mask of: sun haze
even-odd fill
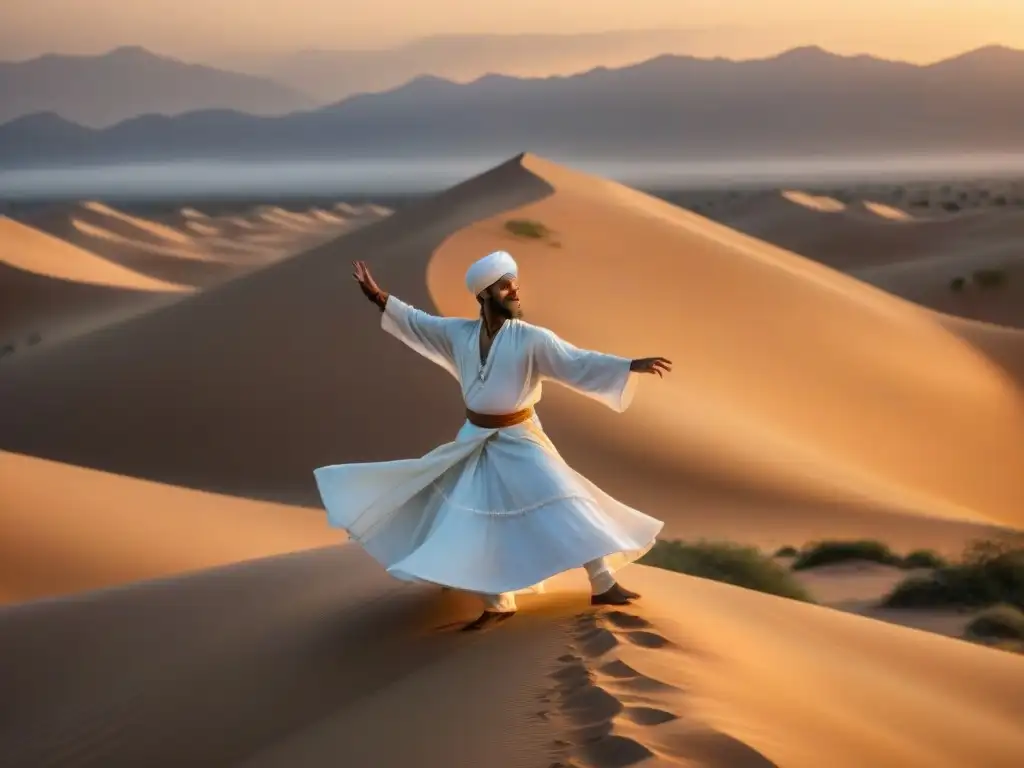
[[[806,0],[751,2],[747,0],[635,0],[627,5],[615,0],[500,0],[472,5],[462,0],[393,0],[354,8],[327,0],[122,0],[41,0],[1,4],[0,11],[0,47],[4,59],[31,57],[45,53],[97,53],[122,45],[141,45],[165,54],[208,59],[240,52],[284,52],[302,49],[370,48],[395,45],[422,36],[452,34],[558,34],[632,30],[725,28],[705,53],[742,57],[768,54],[786,47],[812,42],[842,53],[867,52],[900,59],[928,61],[993,43],[1024,48],[1024,5],[1014,0],[974,0],[970,3],[941,0],[836,0],[830,3]]]

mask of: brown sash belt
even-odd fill
[[[529,420],[534,414],[533,408],[528,408],[509,414],[483,414],[477,413],[467,408],[466,411],[467,419],[475,426],[486,429],[497,429],[514,426]]]

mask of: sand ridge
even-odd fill
[[[1024,212],[1017,207],[993,206],[952,210],[927,210],[864,199],[847,203],[826,196],[800,192],[785,191],[754,193],[715,204],[691,202],[694,208],[724,224],[845,272],[922,306],[947,314],[1024,329],[1024,308],[1019,241],[1024,232]],[[980,271],[1003,273],[1003,283],[997,286],[975,286],[974,274]],[[957,278],[966,284],[962,290],[955,285]],[[824,205],[821,200],[832,200],[833,206]]]
[[[52,236],[0,215],[0,239],[3,249],[0,259],[7,266],[61,280],[137,290],[164,291],[181,291],[187,289],[183,286],[158,280],[125,268]]]
[[[0,290],[5,298],[0,313],[0,349],[8,363],[36,349],[37,345],[65,340],[165,305],[181,295],[230,280],[377,220],[385,215],[356,209],[353,218],[312,219],[277,208],[279,215],[310,223],[299,231],[280,222],[261,222],[251,209],[242,216],[211,217],[190,206],[159,219],[129,214],[102,202],[88,201],[70,207],[59,206],[23,221],[0,217]]]
[[[630,189],[530,158],[526,165],[557,189],[550,197],[478,222],[448,238],[431,263],[428,279],[434,299],[445,314],[465,315],[473,311],[457,279],[476,256],[498,242],[519,259],[529,317],[580,345],[632,356],[663,354],[676,362],[676,372],[666,382],[644,383],[628,415],[602,420],[602,431],[621,453],[640,443],[661,462],[701,467],[705,476],[727,475],[726,485],[786,481],[792,488],[817,489],[820,498],[844,496],[895,511],[1020,526],[1024,451],[1017,437],[1024,425],[1021,383],[992,361],[968,339],[951,332],[929,312],[832,269]],[[543,411],[546,425],[556,440],[567,439],[568,423],[581,421],[588,405],[555,389],[544,397],[558,403]],[[579,280],[586,293],[619,303],[612,323],[592,324],[586,314],[561,310]],[[504,231],[503,222],[515,218],[539,221],[554,232],[552,240],[515,238]],[[644,268],[622,269],[625,253]],[[677,486],[678,500],[690,496],[685,486]],[[576,265],[586,255],[585,278]],[[1015,347],[1024,348],[1024,335],[1016,336]],[[566,455],[583,448],[572,441]]]
[[[867,765],[942,768],[971,764],[1011,768],[1024,747],[1018,716],[1024,709],[1024,658],[973,644],[655,569],[632,565],[624,578],[645,597],[627,610],[587,608],[585,578],[576,572],[560,576],[512,620],[474,637],[456,629],[477,607],[464,596],[421,585],[399,585],[382,574],[359,549],[346,544],[0,610],[0,665],[18,706],[0,727],[0,754],[26,767],[87,758],[112,768],[159,755],[178,764],[242,764],[250,768],[335,765],[340,748],[355,765],[452,765],[616,767],[635,765],[812,768],[826,752],[839,768]],[[70,647],[59,639],[73,635],[81,639]],[[404,738],[393,738],[396,722]]]

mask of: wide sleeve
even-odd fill
[[[390,295],[387,300],[382,316],[381,326],[383,330],[400,340],[414,351],[448,371],[454,378],[459,379],[457,366],[454,357],[452,331],[458,320],[454,318],[439,317],[420,310]]]
[[[622,412],[628,408],[635,392],[637,377],[630,369],[631,359],[578,348],[546,329],[537,328],[531,344],[531,354],[534,371],[544,379],[556,381],[576,391],[600,402],[615,411]]]

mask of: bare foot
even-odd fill
[[[637,594],[624,589],[616,582],[611,588],[603,593],[591,596],[591,605],[628,605],[632,599],[640,596]]]

